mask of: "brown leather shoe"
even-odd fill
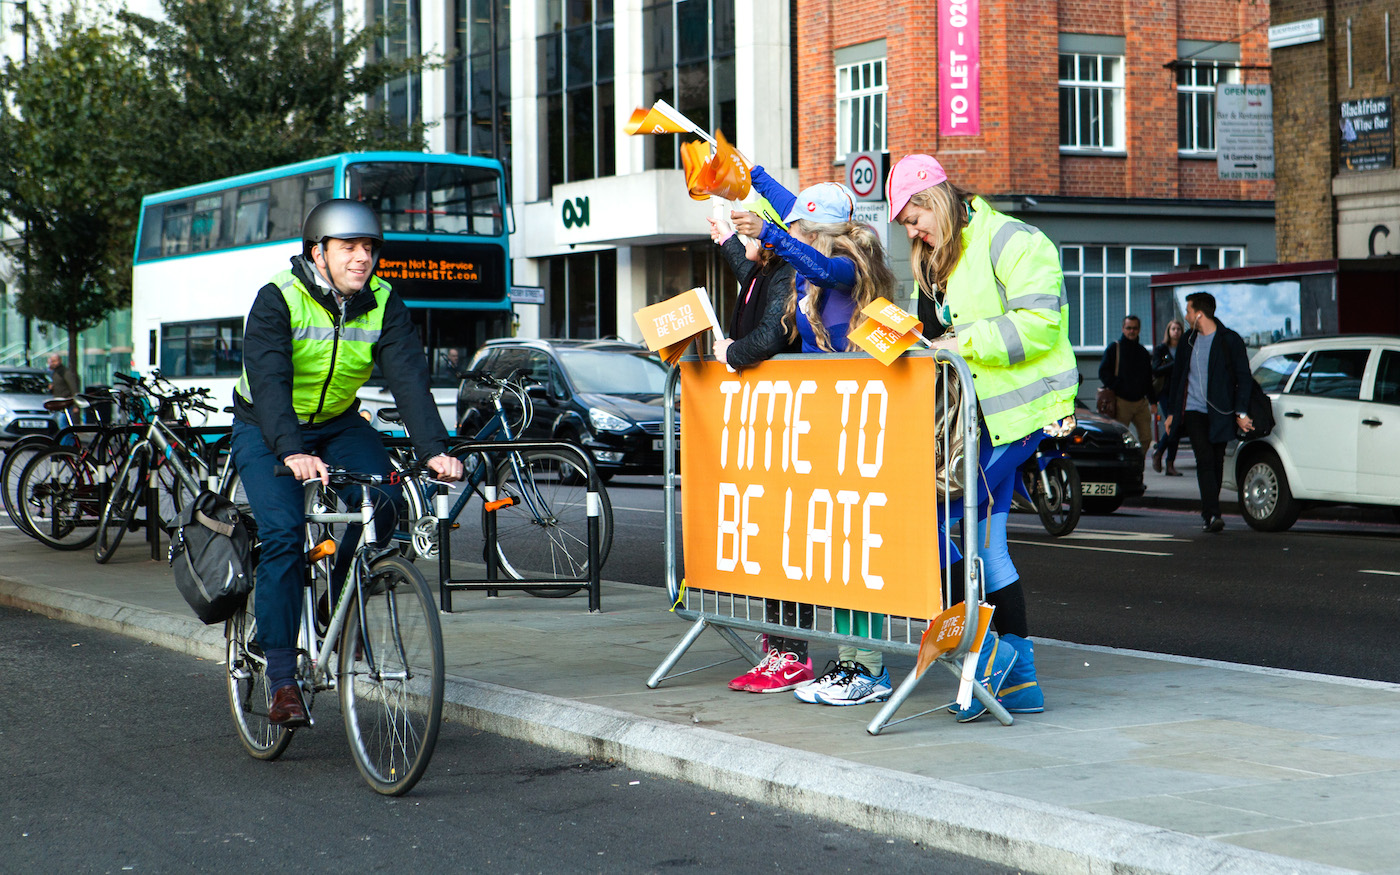
[[[277,690],[274,694],[268,717],[271,724],[291,728],[306,726],[310,723],[308,715],[298,692],[294,686],[286,686]]]
[[[1163,471],[1162,456],[1163,458],[1163,450],[1158,450],[1152,454],[1152,465],[1155,472],[1160,473]]]
[[[1169,463],[1167,466],[1166,476],[1184,476],[1173,466],[1175,465]]]

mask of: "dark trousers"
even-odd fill
[[[1185,436],[1189,438],[1196,461],[1198,486],[1202,502],[1202,516],[1207,520],[1220,515],[1219,493],[1222,487],[1226,444],[1210,442],[1210,419],[1207,413],[1187,410],[1184,415]]]
[[[281,463],[266,444],[258,427],[235,421],[232,433],[233,459],[258,526],[261,549],[254,594],[254,614],[257,621],[257,638],[268,658],[268,677],[272,688],[295,677],[295,653],[305,577],[304,486],[293,477],[276,477],[273,467]],[[379,434],[356,414],[301,428],[302,452],[320,456],[328,464],[358,472],[388,474],[392,468]],[[375,525],[381,543],[391,537],[396,520],[393,501],[376,502]],[[360,526],[347,526],[342,544],[347,560],[360,536]],[[343,492],[347,505],[357,509],[361,494],[358,487]],[[349,566],[336,565],[341,577]]]

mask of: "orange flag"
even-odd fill
[[[634,110],[623,129],[628,135],[699,132],[691,122],[663,101],[657,101],[650,109],[640,108]]]
[[[722,132],[717,130],[715,136],[716,143],[714,156],[705,164],[700,173],[698,182],[704,191],[731,201],[738,201],[747,196],[750,190],[750,169],[744,160],[725,138]]]
[[[965,630],[966,611],[965,603],[959,602],[944,611],[930,623],[922,637],[916,660],[915,675],[919,676],[941,655],[954,649],[959,645]],[[983,603],[978,607],[978,628],[976,642],[980,644],[985,637],[994,609],[991,605]],[[972,653],[972,660],[975,665],[977,654]]]
[[[648,348],[659,353],[668,364],[674,364],[683,354],[694,338],[708,330],[713,331],[717,339],[723,338],[723,331],[714,312],[708,293],[703,287],[698,287],[637,311],[634,315]]]
[[[708,200],[711,194],[701,186],[701,177],[710,158],[710,150],[708,144],[699,140],[681,145],[681,154],[686,182],[689,195],[693,200]]]
[[[855,329],[850,332],[848,336],[851,341],[886,366],[891,364],[915,342],[915,335],[911,333],[902,334],[871,318],[865,320]]]

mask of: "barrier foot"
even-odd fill
[[[667,656],[649,678],[646,684],[648,688],[655,689],[698,637],[702,634],[709,623],[704,617],[697,619],[691,628],[677,645]]]
[[[972,688],[972,693],[987,709],[989,713],[1003,725],[1008,726],[1013,724],[1014,719],[995,696],[981,683],[973,683]],[[955,661],[950,661],[945,663],[950,672],[961,679],[961,666]]]
[[[909,674],[893,692],[890,697],[867,727],[867,732],[872,735],[878,735],[886,725],[891,725],[891,719],[894,714],[911,694],[922,678],[912,670]]]

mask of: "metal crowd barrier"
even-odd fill
[[[793,622],[772,622],[765,619],[765,598],[686,587],[683,594],[677,572],[679,542],[676,530],[676,474],[675,401],[681,368],[673,366],[665,390],[664,490],[666,587],[675,615],[692,626],[646,682],[653,689],[668,679],[715,667],[732,659],[670,674],[679,660],[707,628],[714,628],[749,664],[757,665],[763,657],[738,632],[767,634],[912,656],[917,655],[924,631],[934,619],[885,615],[882,632],[875,638],[837,633],[833,615],[841,606],[814,605],[813,629],[798,628],[799,611],[793,610]],[[958,679],[964,675],[964,662],[978,657],[970,652],[978,625],[978,606],[983,600],[983,570],[979,555],[977,489],[965,489],[962,496],[964,525],[958,526],[964,571],[960,599],[955,598],[947,558],[953,525],[944,526],[942,556],[944,560],[942,602],[946,608],[960,600],[965,604],[964,633],[957,647],[935,660]],[[960,426],[963,439],[963,484],[977,483],[979,426],[971,371],[963,359],[945,350],[908,352],[909,356],[931,356],[941,366],[938,383],[944,405],[951,400],[947,375],[951,370],[962,388]],[[873,736],[886,727],[947,708],[951,702],[894,721],[893,716],[925,677],[911,671],[866,728]],[[1002,725],[1012,725],[1013,718],[980,682],[972,684],[972,693]],[[937,452],[947,455],[951,435],[945,431],[936,437]],[[945,520],[950,517],[951,499],[943,498]],[[946,469],[943,495],[948,495]],[[784,355],[775,359],[802,358]]]

